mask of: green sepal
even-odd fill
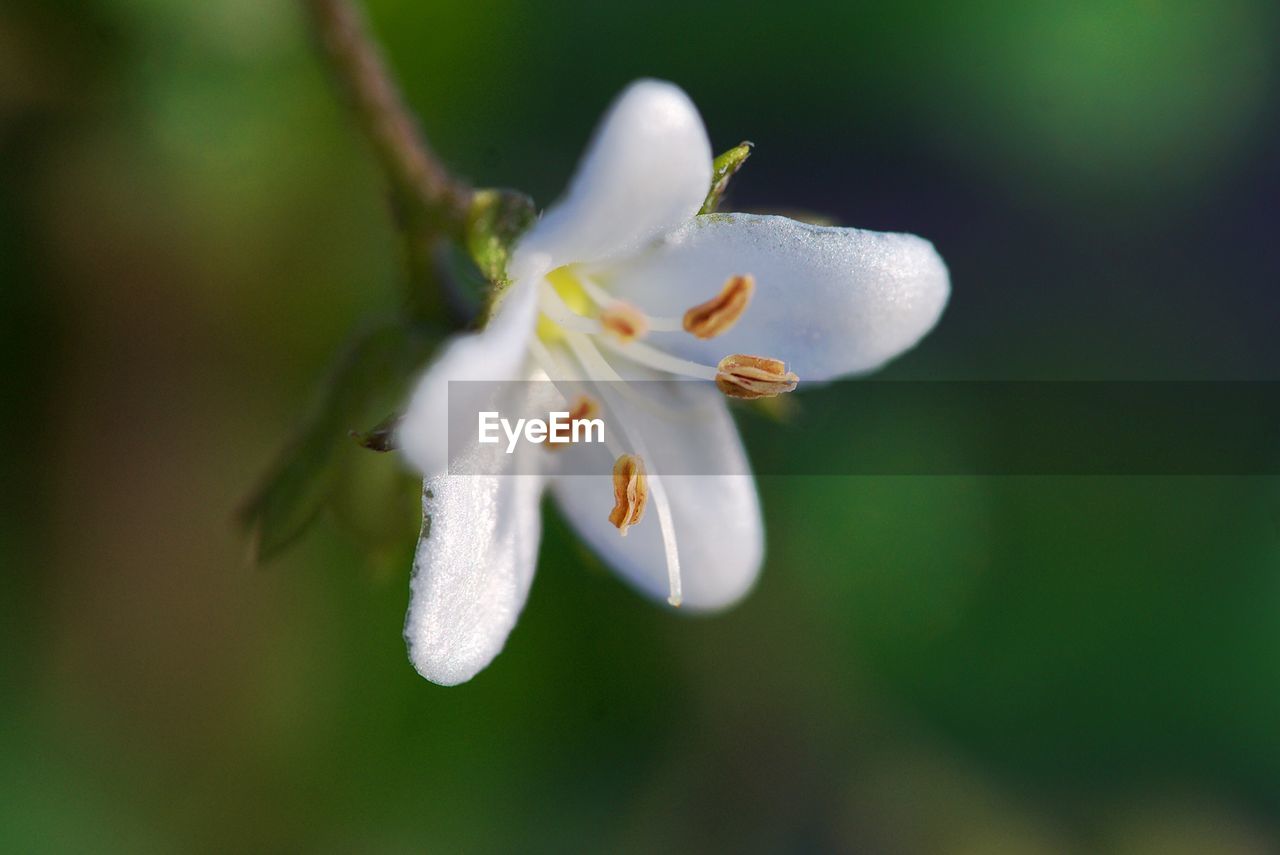
[[[314,405],[257,488],[238,510],[238,521],[249,535],[249,555],[251,562],[266,561],[278,555],[303,534],[333,496],[337,457],[344,448],[359,452],[348,437],[353,428],[370,424],[382,415],[403,405],[413,379],[441,340],[442,334],[433,328],[398,320],[380,323],[353,336],[319,388]]]
[[[716,157],[713,162],[713,172],[711,185],[701,208],[698,214],[708,214],[716,212],[731,179],[744,164],[754,148],[753,142],[745,141]]]
[[[536,209],[532,199],[516,191],[504,189],[484,189],[475,192],[466,222],[465,241],[468,252],[482,274],[497,288],[507,285],[506,269],[514,243],[536,220]]]

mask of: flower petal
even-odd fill
[[[689,308],[716,295],[731,275],[752,274],[756,285],[752,301],[733,327],[718,337],[702,340],[682,332],[653,333],[652,344],[690,359],[714,365],[726,354],[742,353],[783,359],[805,384],[872,370],[916,344],[936,323],[948,299],[950,287],[947,267],[929,242],[914,235],[814,226],[782,217],[741,214],[714,214],[696,217],[653,248],[615,268],[597,271],[597,278],[616,295],[656,315],[679,317]]]
[[[663,384],[647,382],[639,392],[669,412],[668,416],[614,394],[606,413],[606,427],[621,444],[628,444],[611,426],[624,419],[629,431],[639,435],[650,479],[660,478],[670,503],[682,574],[683,606],[696,610],[722,609],[741,599],[753,587],[763,558],[763,529],[756,489],[737,430],[721,395],[710,384],[672,381]],[[576,447],[568,453],[596,455],[589,469],[604,475],[561,475],[552,480],[552,490],[567,519],[582,537],[631,584],[648,595],[664,601],[668,595],[668,574],[659,516],[652,502],[641,522],[631,527],[624,539],[607,519],[613,504],[612,459],[603,446]],[[581,460],[576,460],[565,471],[588,471]]]
[[[551,207],[518,245],[512,268],[514,272],[541,263],[549,269],[571,263],[598,261],[634,249],[692,217],[698,211],[710,185],[712,165],[711,148],[699,114],[687,94],[671,83],[642,79],[629,86],[613,104],[595,134],[564,197]]]
[[[410,660],[420,675],[440,685],[454,685],[469,680],[500,652],[525,602],[534,571],[541,528],[539,506],[543,479],[535,475],[480,476],[442,475],[424,480],[424,524],[414,560],[410,603],[404,630]]]
[[[457,336],[444,346],[441,353],[424,373],[414,390],[397,434],[397,443],[410,462],[421,472],[428,476],[445,473],[449,463],[449,382],[454,381],[500,381],[521,379],[527,358],[528,342],[533,333],[536,314],[536,282],[527,280],[512,285],[508,295],[487,327],[482,332]]]

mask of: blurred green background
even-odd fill
[[[7,851],[732,851],[1228,853],[1280,851],[1280,486],[1266,478],[762,478],[770,551],[760,586],[736,611],[703,620],[670,614],[633,595],[578,545],[551,511],[531,600],[504,653],[470,685],[439,689],[413,673],[400,640],[416,506],[373,514],[392,464],[354,449],[343,460],[333,509],[289,555],[265,568],[248,567],[232,514],[310,401],[315,383],[351,328],[400,302],[399,246],[377,171],[318,63],[298,8],[286,0],[6,0],[0,7],[0,499],[0,640],[0,849]],[[563,185],[601,109],[628,80],[649,74],[678,81],[701,107],[717,151],[749,138],[758,145],[727,207],[819,210],[847,224],[929,236],[952,267],[954,297],[938,330],[881,376],[941,379],[1280,379],[1278,11],[1269,0],[993,3],[562,2],[373,0],[368,12],[437,150],[478,185],[515,185],[547,204]],[[840,405],[838,394],[816,393],[785,427],[744,416],[750,443],[805,443],[804,410]]]

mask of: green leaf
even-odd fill
[[[314,406],[258,487],[242,506],[237,518],[250,537],[250,560],[269,561],[298,539],[315,519],[333,493],[336,452],[352,445],[348,434],[402,405],[411,383],[442,337],[435,329],[398,321],[380,323],[354,336],[321,385]]]
[[[333,466],[333,484],[328,503],[333,522],[344,534],[353,539],[367,556],[374,557],[379,554],[398,554],[402,562],[405,548],[414,542],[422,524],[422,477],[410,469],[398,455],[370,454],[354,444],[348,444],[335,455]]]
[[[506,266],[514,243],[536,220],[536,207],[529,197],[516,191],[501,189],[484,189],[476,192],[466,221],[466,247],[478,268],[492,284],[499,286],[507,284]]]
[[[708,214],[716,212],[729,184],[730,180],[744,164],[754,148],[754,143],[745,141],[717,156],[713,162],[713,173],[711,185],[699,213]]]

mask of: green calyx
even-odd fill
[[[515,242],[536,220],[536,207],[528,196],[516,191],[504,189],[484,189],[475,192],[465,223],[465,243],[468,253],[485,278],[498,289],[503,289],[508,283],[506,269]]]

